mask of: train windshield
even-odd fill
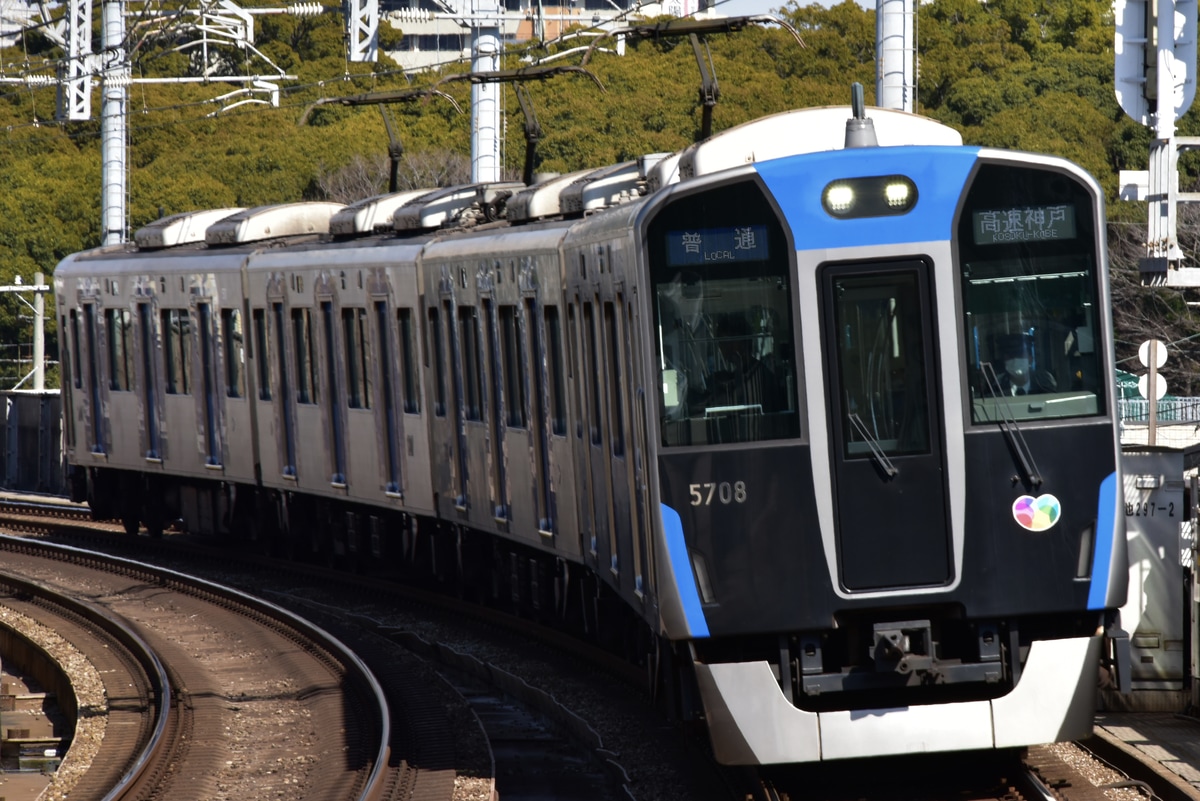
[[[969,396],[973,424],[993,423],[1008,417],[1020,420],[1042,420],[1103,414],[1106,405],[1102,366],[1098,266],[1102,263],[1096,248],[1097,205],[1084,185],[1061,173],[992,164],[979,169],[958,225],[958,244],[961,269]]]
[[[667,446],[737,443],[798,437],[799,429],[791,305],[790,254],[787,239],[775,213],[756,184],[748,181],[680,199],[659,213],[648,229],[648,249],[660,387],[658,406],[662,445]]]

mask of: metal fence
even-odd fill
[[[1157,408],[1157,424],[1200,422],[1200,398],[1185,398],[1168,396],[1159,400]],[[1118,402],[1119,417],[1123,423],[1149,424],[1149,401],[1143,398],[1121,398]]]
[[[0,488],[13,491],[63,495],[67,493],[65,478],[65,466],[62,442],[62,407],[61,396],[58,390],[38,392],[8,391],[0,392],[0,468]]]

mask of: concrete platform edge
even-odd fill
[[[1162,801],[1200,801],[1200,792],[1176,774],[1160,764],[1146,760],[1146,756],[1136,748],[1110,734],[1097,725],[1093,732],[1093,736],[1079,743],[1129,775],[1131,779],[1150,782],[1156,777],[1169,783],[1170,791]]]

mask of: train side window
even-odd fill
[[[479,334],[478,319],[476,311],[473,307],[463,306],[459,308],[460,337],[463,357],[463,382],[465,395],[466,419],[473,421],[482,421],[482,384],[481,373],[482,365],[480,359],[478,338]]]
[[[346,308],[342,310],[343,331],[346,353],[348,404],[350,408],[370,409],[370,372],[368,368],[366,342],[366,310],[361,308]]]
[[[131,358],[128,345],[131,319],[128,309],[106,309],[106,321],[108,341],[110,376],[110,389],[116,391],[129,391],[132,372]]]
[[[528,424],[526,410],[526,384],[525,353],[518,326],[517,307],[513,305],[501,305],[500,312],[502,358],[504,365],[504,387],[507,406],[507,425],[516,428],[526,428]]]
[[[227,396],[234,398],[245,397],[245,379],[244,370],[245,344],[240,311],[235,309],[223,309],[221,314]]]
[[[82,389],[81,355],[80,344],[79,322],[77,310],[71,309],[69,314],[70,322],[71,351],[73,356],[71,374],[72,372],[75,389]]]
[[[428,310],[429,326],[429,334],[433,344],[433,354],[435,377],[435,397],[434,414],[439,417],[446,416],[446,398],[445,389],[446,385],[444,340],[441,334],[441,328],[438,309],[435,307]]]
[[[620,336],[613,303],[607,300],[603,305],[603,315],[604,327],[607,333],[606,344],[608,370],[606,383],[609,389],[609,400],[611,412],[611,438],[613,455],[619,457],[624,455],[624,424],[622,404],[623,393],[620,360]]]
[[[191,339],[192,335],[190,318],[187,309],[164,309],[161,313],[165,367],[165,390],[167,394],[187,395],[191,393]]]
[[[297,403],[314,404],[318,403],[317,363],[315,356],[316,343],[312,335],[311,311],[307,308],[297,308],[291,310],[293,333],[296,349],[297,393]]]
[[[547,365],[550,396],[551,428],[553,434],[561,436],[566,435],[566,426],[565,391],[562,364],[562,337],[558,306],[545,306],[544,314],[547,348]]]
[[[272,399],[270,368],[268,342],[269,338],[269,332],[265,317],[265,309],[257,308],[252,311],[257,360],[258,394],[260,400],[268,401]]]
[[[401,351],[400,355],[403,374],[403,397],[405,413],[414,414],[420,414],[418,361],[416,349],[416,340],[412,310],[408,308],[400,308],[398,312],[398,319]]]

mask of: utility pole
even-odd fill
[[[500,147],[502,118],[499,100],[500,86],[495,83],[473,83],[471,90],[471,110],[472,126],[471,149],[472,182],[498,182],[501,177]],[[500,69],[501,49],[500,24],[503,11],[498,0],[471,0],[471,31],[472,73],[496,72]]]
[[[899,110],[912,113],[916,111],[916,0],[876,0],[877,37],[876,42],[877,61],[876,102],[877,107]]]
[[[125,31],[124,0],[105,0],[102,7],[103,55],[104,62],[101,75],[101,93],[102,99],[101,120],[102,202],[102,245],[114,245],[125,241],[127,184],[126,153],[127,143],[126,90],[130,76],[130,67],[124,47]]]

